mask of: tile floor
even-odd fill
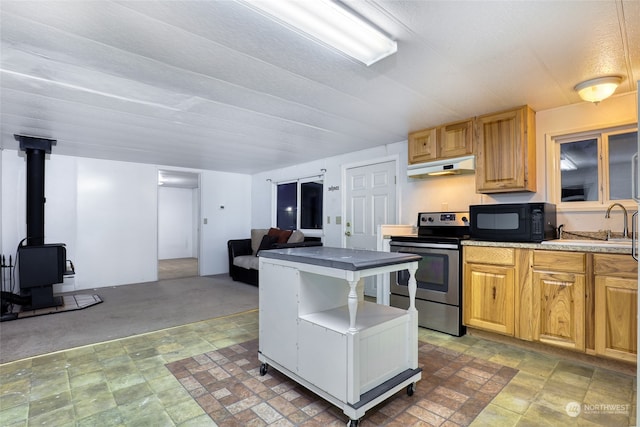
[[[291,380],[275,369],[269,367],[265,375],[260,375],[261,362],[254,356],[258,351],[258,339],[170,363],[166,366],[220,427],[264,425],[275,427],[294,426],[306,427],[327,426],[344,426],[348,419],[341,409]],[[367,410],[359,425],[363,427],[429,425],[448,426],[469,425],[486,406],[516,374],[519,370],[420,341],[418,349],[419,364],[423,368],[422,379],[410,397],[405,388],[386,401]]]
[[[42,425],[65,426],[203,426],[215,425],[175,377],[170,373],[164,364],[256,338],[258,334],[258,311],[252,311],[141,335],[22,360],[0,365],[0,426],[27,426]],[[593,426],[635,426],[636,378],[631,376],[470,336],[457,338],[420,328],[420,340],[461,352],[474,357],[493,361],[516,368],[520,371],[471,424],[475,426],[565,426],[570,425]]]

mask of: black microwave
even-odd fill
[[[556,221],[556,205],[548,203],[516,203],[508,204],[473,205],[469,207],[470,219],[470,237],[473,239],[489,241],[525,242],[540,242],[555,239],[557,234]]]

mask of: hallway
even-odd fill
[[[174,279],[198,276],[198,258],[178,258],[176,259],[172,259],[158,260],[158,280]]]

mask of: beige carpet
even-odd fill
[[[313,426],[344,425],[348,420],[341,410],[317,396],[271,367],[265,376],[259,375],[258,340],[252,341],[167,364],[168,368],[218,426],[279,425]],[[415,394],[409,397],[403,390],[367,412],[360,422],[361,426],[378,426],[441,425],[448,421],[461,426],[469,425],[473,420],[516,374],[518,370],[419,341],[419,365],[423,369],[422,378],[416,385]]]
[[[0,322],[0,364],[20,359],[85,345],[116,339],[250,310],[258,307],[258,287],[232,281],[227,274],[187,278],[92,289],[102,300],[100,304],[80,310],[64,312],[9,321]],[[80,291],[72,294],[83,294],[87,291]]]

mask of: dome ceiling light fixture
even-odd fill
[[[585,101],[592,102],[596,104],[612,95],[623,79],[619,76],[605,76],[587,80],[576,85],[574,88],[578,93],[581,98]]]

